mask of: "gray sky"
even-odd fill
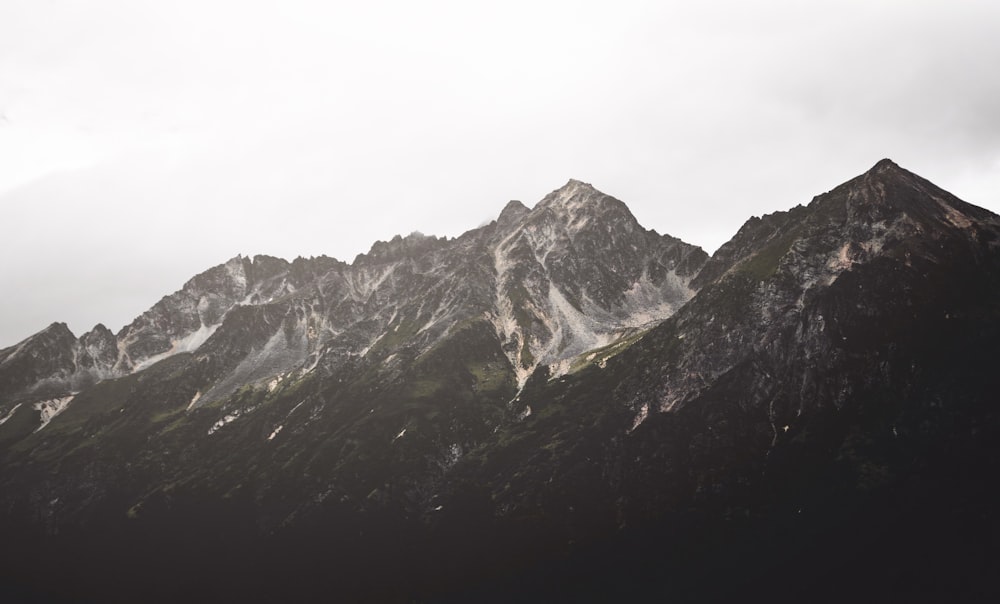
[[[2,0],[0,15],[0,347],[10,345],[55,321],[66,321],[78,336],[100,321],[115,331],[195,274],[240,253],[293,257],[325,254],[349,261],[374,241],[413,231],[452,236],[491,220],[511,198],[531,205],[572,177],[625,201],[643,225],[714,251],[749,217],[803,203],[887,157],[975,204],[1000,212],[1000,2],[986,1],[557,2],[508,0],[503,2],[87,1]]]

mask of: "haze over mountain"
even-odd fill
[[[78,337],[59,322],[0,353],[0,564],[4,596],[99,601],[608,601],[662,599],[730,601],[735,597],[781,601],[882,599],[991,601],[995,595],[1000,419],[992,405],[1000,383],[991,364],[1000,352],[1000,218],[883,159],[868,171],[796,208],[752,218],[714,254],[641,226],[623,203],[573,179],[532,207],[511,201],[492,222],[451,239],[412,234],[377,243],[352,261],[239,256],[197,275],[115,334],[101,325]]]
[[[1000,211],[1000,80],[991,76],[1000,60],[1000,4],[983,0],[903,3],[899,0],[651,2],[509,1],[502,6],[446,0],[333,3],[297,0],[274,3],[230,0],[91,0],[0,3],[0,206],[3,210],[0,256],[0,284],[13,295],[0,296],[0,348],[14,344],[57,320],[79,335],[100,321],[115,332],[204,268],[240,254],[291,258],[326,255],[348,262],[377,240],[415,231],[450,238],[491,219],[509,198],[531,203],[571,176],[624,200],[641,223],[713,252],[751,215],[786,209],[885,155],[994,212]]]

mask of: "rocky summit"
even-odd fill
[[[640,226],[624,203],[574,179],[529,208],[512,200],[493,222],[452,239],[412,234],[376,244],[349,263],[327,258],[237,257],[200,274],[115,334],[102,325],[78,338],[61,322],[0,353],[0,596],[11,601],[355,601],[402,602],[757,601],[995,601],[999,550],[1000,373],[1000,218],[887,161],[801,206],[749,220],[716,254]]]

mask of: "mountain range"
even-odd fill
[[[493,222],[451,239],[414,234],[375,244],[349,264],[332,258],[237,257],[196,276],[115,334],[100,324],[78,338],[60,322],[0,352],[0,563],[6,599],[29,601],[729,601],[737,597],[777,601],[910,600],[993,601],[1000,564],[998,371],[1000,352],[1000,219],[884,159],[872,169],[795,208],[749,219],[715,254],[641,226],[622,202],[574,179],[529,208],[512,200]]]

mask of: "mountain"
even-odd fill
[[[991,364],[1000,351],[1000,219],[884,159],[870,170],[799,207],[750,220],[710,258],[697,247],[641,227],[622,202],[573,180],[533,206],[510,201],[494,222],[450,240],[415,234],[376,244],[349,264],[329,259],[235,258],[194,278],[115,335],[100,326],[78,339],[59,323],[0,353],[0,530],[8,538],[1,564],[13,594],[116,600],[587,601],[670,599],[725,602],[739,596],[791,601],[884,598],[985,600],[999,560],[995,552],[999,419],[991,404],[1000,385]]]
[[[190,404],[196,406],[223,399],[247,384],[314,372],[334,372],[361,359],[398,366],[449,338],[457,326],[479,322],[491,325],[520,385],[539,364],[560,362],[666,317],[694,294],[686,285],[707,257],[702,251],[673,238],[644,230],[622,203],[581,182],[571,181],[530,210],[512,201],[495,222],[450,241],[415,234],[377,243],[350,265],[324,257],[292,262],[266,257],[236,257],[191,279],[181,290],[164,298],[114,337],[102,325],[78,340],[60,323],[12,348],[0,351],[0,375],[6,379],[0,411],[9,413],[13,405],[55,395],[73,396],[95,380],[130,376],[168,358],[191,352],[209,365]],[[38,355],[52,358],[39,363]]]

